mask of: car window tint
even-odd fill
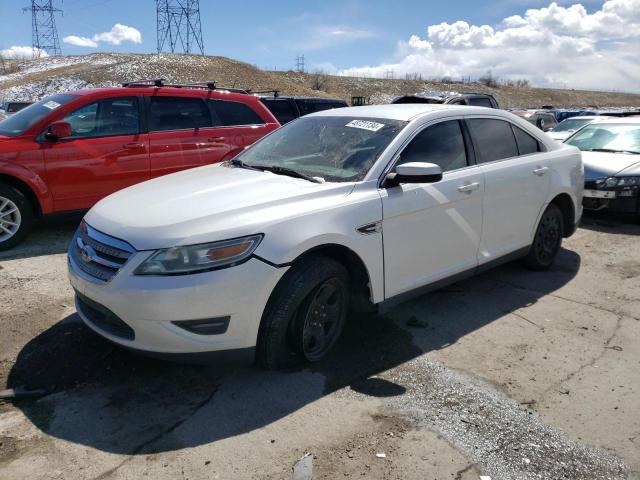
[[[525,155],[533,153],[536,153],[540,151],[540,145],[538,141],[533,137],[518,127],[514,125],[513,128],[515,135],[520,156],[521,155]]]
[[[493,107],[490,100],[487,98],[478,97],[476,98],[472,97],[467,100],[469,106],[479,106],[492,108]]]
[[[474,142],[479,154],[481,163],[485,163],[512,157],[517,156],[518,152],[514,135],[509,123],[503,120],[489,119],[470,119],[468,122],[474,137]]]
[[[262,101],[269,109],[280,123],[283,124],[287,123],[291,121],[297,117],[297,115],[292,104],[288,100],[270,99],[263,99]]]
[[[151,97],[150,102],[150,123],[149,128],[151,132],[158,131],[181,130],[203,128],[210,127],[212,124],[209,110],[208,110],[202,99],[185,97]]]
[[[209,100],[209,104],[214,113],[214,119],[216,116],[221,126],[237,126],[248,125],[265,124],[264,120],[253,110],[248,106],[240,102],[221,100]]]
[[[79,138],[125,135],[131,135],[139,133],[139,115],[137,97],[120,97],[94,102],[79,109],[66,116],[64,120],[71,124],[73,136]]]
[[[336,108],[335,104],[331,102],[322,102],[303,100],[298,100],[297,103],[302,115],[306,115],[312,113],[331,109]]]
[[[463,137],[459,121],[455,120],[442,122],[427,128],[418,134],[404,150],[401,155],[398,165],[411,162],[423,162],[436,164],[440,166],[443,172],[458,169],[467,166],[467,159]]]

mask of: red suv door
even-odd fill
[[[227,158],[231,158],[240,152],[246,147],[254,143],[274,129],[274,124],[267,125],[264,120],[248,105],[238,101],[214,99],[209,99],[208,104],[212,113],[214,124],[217,125],[216,131],[227,136],[229,140],[231,148],[227,154]]]
[[[215,128],[211,112],[206,102],[203,98],[192,96],[163,96],[148,96],[150,156],[151,177],[155,177],[186,169],[221,161],[232,149],[234,145],[234,133],[223,129]]]
[[[86,209],[105,196],[123,188],[149,179],[149,158],[148,135],[140,133],[140,113],[138,96],[107,98],[90,103],[65,116],[64,120],[71,124],[73,136],[44,145],[44,154],[46,173],[53,196],[55,211]]]

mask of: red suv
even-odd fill
[[[128,186],[176,171],[231,159],[239,152],[279,126],[273,114],[254,96],[216,88],[214,83],[165,86],[158,80],[153,83],[131,83],[122,88],[84,90],[51,96],[19,112],[0,123],[0,250],[9,248],[21,241],[37,218],[55,213],[86,210],[103,197]]]

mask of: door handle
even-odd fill
[[[456,189],[460,192],[467,193],[471,193],[475,190],[476,190],[480,187],[480,183],[478,182],[474,182],[472,183],[468,183],[460,186]]]
[[[144,144],[143,143],[135,142],[131,142],[133,143],[128,143],[124,145],[123,144],[123,148],[131,150],[135,149],[139,149],[144,148]]]
[[[548,171],[548,167],[540,167],[540,166],[533,170],[533,173],[538,176],[542,176],[543,175]]]

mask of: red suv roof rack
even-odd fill
[[[188,83],[174,84],[166,84],[164,79],[145,79],[143,80],[139,80],[122,83],[122,86],[130,88],[139,87],[154,87],[158,88],[162,87],[179,88],[205,89],[212,90],[224,90],[235,93],[249,94],[248,90],[231,87],[222,87],[217,85],[217,82],[213,81]]]

